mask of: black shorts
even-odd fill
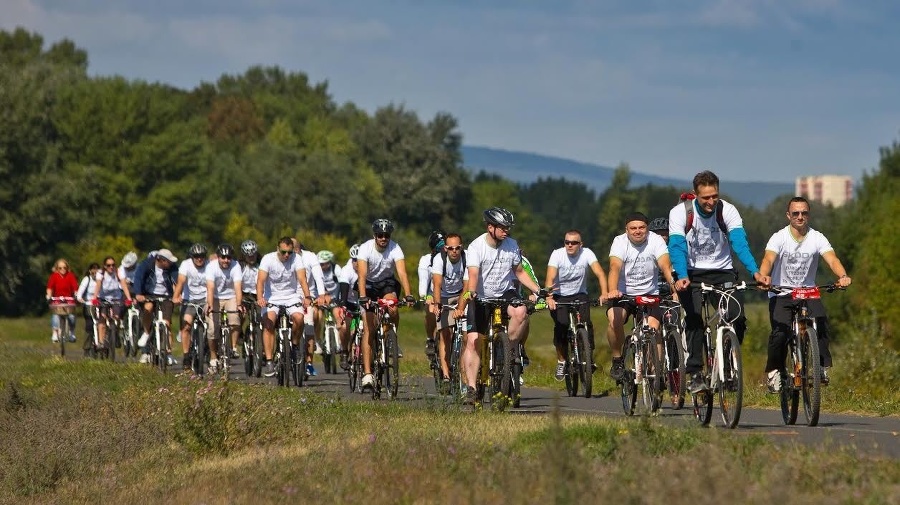
[[[481,302],[476,298],[468,303],[466,312],[467,322],[467,331],[471,332],[475,331],[480,334],[487,335],[492,324],[492,306]],[[512,289],[505,292],[500,298],[507,300],[511,300],[520,298],[519,294],[516,290]],[[504,310],[501,310],[502,317],[505,324],[509,318],[504,305]]]
[[[379,298],[384,298],[388,293],[393,293],[399,297],[399,281],[395,278],[391,277],[391,278],[386,279],[372,283],[370,282],[366,282],[366,296],[373,301]]]
[[[629,317],[633,317],[638,311],[637,305],[634,301],[622,299],[614,302],[615,303],[613,307],[620,307],[626,309],[626,319],[622,322],[627,323]],[[654,317],[659,321],[662,321],[663,315],[663,309],[658,304],[648,309],[648,315]],[[649,296],[659,296],[657,295],[646,295]]]

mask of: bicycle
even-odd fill
[[[833,284],[813,287],[770,286],[768,291],[781,294],[789,294],[795,303],[791,306],[791,330],[788,335],[786,344],[788,349],[786,367],[781,368],[781,382],[780,401],[783,420],[786,425],[792,425],[796,423],[800,398],[802,395],[804,411],[808,426],[812,427],[817,425],[820,411],[821,399],[821,382],[822,372],[815,318],[809,314],[808,300],[821,298],[821,289],[830,293],[842,288]]]
[[[460,360],[466,329],[466,317],[456,318],[451,329],[450,346],[445,349],[445,355],[448,362],[448,369],[449,387],[445,387],[443,377],[439,351],[440,331],[435,332],[435,352],[429,358],[429,365],[432,370],[435,383],[435,389],[438,394],[457,397],[462,390],[463,382],[460,371]],[[440,312],[439,319],[443,314],[445,310],[452,311],[457,308],[457,304],[451,305],[439,305]]]
[[[276,319],[276,335],[277,339],[274,358],[276,371],[276,382],[279,386],[290,387],[292,378],[295,385],[302,386],[305,379],[306,346],[304,341],[297,345],[292,344],[292,322],[287,313],[288,308],[304,306],[302,301],[289,305],[266,304],[268,308],[276,308],[278,312]]]
[[[326,374],[338,374],[338,369],[336,362],[336,356],[342,352],[337,324],[333,314],[333,310],[337,305],[333,303],[323,306],[317,307],[324,312],[323,337],[321,347],[323,364]]]
[[[590,398],[592,393],[592,376],[594,366],[589,334],[586,323],[581,318],[580,308],[586,304],[597,305],[589,301],[576,301],[574,302],[557,302],[556,306],[567,310],[569,318],[569,324],[567,332],[566,363],[564,375],[567,393],[571,397],[578,396],[579,382],[581,383],[583,392],[585,398]]]
[[[372,370],[375,381],[372,388],[372,399],[379,399],[383,390],[387,392],[388,398],[393,399],[398,396],[400,375],[399,366],[399,350],[397,338],[396,327],[390,318],[388,310],[393,307],[408,304],[397,299],[389,298],[380,298],[375,301],[375,332],[373,340],[372,352],[373,358]]]
[[[114,315],[118,312],[117,308],[122,306],[122,302],[118,300],[104,299],[99,299],[97,317],[95,320],[95,329],[97,325],[96,323],[102,319],[105,323],[106,329],[106,343],[96,342],[97,354],[101,359],[107,358],[111,361],[115,362],[115,350],[119,343],[117,340],[119,324],[119,318]],[[99,339],[99,332],[95,330],[96,339]]]
[[[665,373],[666,386],[670,396],[671,405],[674,410],[678,410],[683,407],[685,400],[686,379],[685,374],[685,352],[683,320],[681,316],[681,305],[676,301],[669,299],[662,299],[660,305],[664,311],[661,323],[661,334],[664,350],[662,361]]]
[[[231,328],[228,322],[228,314],[241,314],[238,310],[232,311],[224,310],[210,310],[208,313],[219,316],[219,334],[217,340],[218,353],[220,369],[224,380],[228,381],[230,372],[230,356],[232,351],[231,342]]]
[[[62,296],[58,296],[49,298],[49,306],[53,314],[58,316],[60,326],[58,342],[60,346],[60,356],[65,357],[65,344],[74,328],[69,328],[69,315],[75,314],[75,298]]]
[[[659,295],[624,295],[613,303],[620,301],[629,301],[635,303],[634,320],[632,331],[624,343],[622,354],[625,366],[624,377],[619,383],[624,413],[629,416],[634,415],[638,392],[641,392],[642,413],[648,415],[657,415],[661,405],[663,371],[659,350],[660,338],[657,330],[649,326],[650,311],[661,303]]]
[[[155,314],[152,324],[152,337],[151,342],[154,347],[151,360],[153,364],[157,366],[161,372],[166,374],[169,362],[169,326],[166,324],[163,313],[163,303],[168,302],[170,298],[163,296],[147,296],[145,300],[152,303]]]
[[[363,376],[362,349],[362,339],[364,335],[363,328],[364,320],[360,311],[350,312],[351,318],[349,323],[350,339],[350,346],[348,356],[348,366],[347,371],[349,382],[351,392],[362,393],[361,382]]]
[[[205,305],[185,301],[182,310],[186,308],[194,308],[195,314],[191,324],[190,339],[191,337],[190,350],[190,366],[193,373],[201,378],[205,376],[208,359],[207,348],[207,335],[208,325],[204,313]]]
[[[743,390],[743,377],[741,347],[733,323],[740,315],[740,311],[729,320],[728,315],[730,302],[738,303],[732,293],[748,289],[749,285],[745,282],[737,283],[728,282],[719,284],[700,283],[702,299],[702,310],[704,325],[704,339],[701,358],[704,368],[703,375],[709,385],[709,389],[691,394],[695,416],[702,425],[707,425],[711,420],[714,395],[718,396],[721,416],[724,426],[734,429],[738,425],[742,408]],[[710,314],[712,303],[709,298],[711,294],[719,294],[719,299],[714,314]],[[715,327],[715,338],[713,338],[713,327]]]
[[[262,340],[262,329],[260,317],[260,310],[256,303],[255,297],[248,299],[249,293],[244,293],[244,298],[243,303],[247,317],[248,323],[242,339],[242,351],[244,362],[245,372],[248,377],[260,377],[262,372],[262,364],[265,359]]]
[[[135,303],[131,300],[125,300],[126,312],[126,317],[119,320],[119,333],[123,336],[122,341],[124,358],[137,356],[138,349],[136,343],[141,331],[139,311]]]
[[[478,345],[481,358],[481,367],[479,375],[476,379],[476,409],[481,406],[487,389],[489,389],[492,409],[504,411],[511,402],[513,407],[519,407],[521,396],[521,376],[522,372],[521,343],[513,347],[508,334],[508,316],[505,309],[510,305],[515,307],[525,304],[524,300],[518,299],[508,300],[504,298],[476,298],[477,303],[487,306],[491,316],[491,321],[486,338]]]

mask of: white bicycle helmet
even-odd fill
[[[318,252],[317,256],[319,263],[328,263],[333,262],[334,256],[333,252],[327,250],[323,250]]]
[[[350,247],[349,251],[349,255],[351,259],[357,259],[358,257],[358,253],[360,245],[361,244],[354,244]]]
[[[258,253],[258,247],[256,242],[250,239],[244,241],[241,245],[241,249],[244,255],[249,256]]]

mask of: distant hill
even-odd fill
[[[473,146],[463,146],[461,150],[465,165],[473,174],[483,170],[489,173],[495,173],[516,183],[533,183],[540,177],[553,177],[582,182],[599,193],[610,185],[615,169],[610,167],[574,161],[567,159],[515,151]],[[771,202],[776,196],[793,193],[794,185],[790,183],[766,182],[743,182],[723,181],[723,192],[742,204],[762,208]],[[687,190],[691,188],[691,179],[670,178],[644,174],[631,171],[631,186],[640,186],[650,183],[663,186],[670,185]]]

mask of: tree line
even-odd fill
[[[350,245],[368,238],[371,220],[387,216],[397,224],[396,240],[405,248],[410,270],[427,248],[427,236],[433,228],[459,232],[468,241],[483,232],[481,210],[498,204],[512,210],[518,223],[513,233],[539,271],[568,228],[577,228],[601,259],[605,257],[613,237],[623,231],[625,214],[639,209],[651,217],[665,216],[686,188],[648,185],[630,188],[630,167],[620,164],[610,187],[599,194],[585,185],[549,175],[529,184],[517,184],[491,173],[470,174],[460,152],[463,136],[455,117],[443,112],[426,121],[402,106],[389,104],[369,113],[350,102],[339,104],[331,98],[327,82],[313,83],[305,73],[255,65],[239,75],[223,74],[215,83],[203,82],[190,90],[114,76],[87,76],[88,54],[67,39],[45,46],[43,36],[20,28],[0,33],[0,195],[0,264],[6,280],[0,284],[0,314],[17,315],[43,310],[43,286],[55,258],[65,256],[77,271],[109,254],[119,258],[130,250],[145,252],[165,246],[182,256],[192,242],[237,244],[251,237],[266,251],[281,235],[297,236],[310,250],[329,248],[344,260]],[[853,290],[853,309],[872,304],[881,315],[897,312],[889,297],[897,282],[896,239],[881,227],[899,204],[894,196],[900,169],[900,150],[896,144],[881,150],[881,166],[864,178],[858,201],[840,209],[814,205],[814,226],[827,234],[852,273],[867,283]],[[772,195],[772,203],[762,210],[739,205],[754,253],[760,258],[769,235],[785,224],[784,211],[789,195]],[[722,194],[728,199],[728,180],[722,182]]]

